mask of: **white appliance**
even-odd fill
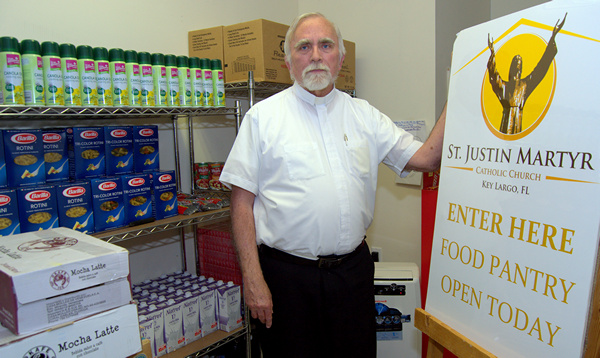
[[[419,272],[418,265],[411,263],[375,262],[375,274],[374,278],[377,331],[377,358],[395,357],[410,358],[422,358],[422,333],[414,327],[413,319],[416,307],[420,307],[420,295]]]

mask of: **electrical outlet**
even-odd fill
[[[382,248],[380,247],[371,247],[371,254],[373,258],[374,262],[382,262]]]

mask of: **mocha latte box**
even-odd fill
[[[16,334],[20,334],[38,329],[34,323],[27,321],[27,315],[20,313],[40,303],[36,301],[61,302],[54,305],[45,304],[46,319],[38,319],[39,325],[51,324],[74,308],[62,301],[50,298],[89,288],[128,277],[129,271],[128,253],[125,249],[71,229],[63,228],[56,228],[47,230],[26,233],[4,237],[0,243],[0,316],[2,324]],[[111,287],[124,291],[123,286],[116,285]],[[111,290],[105,286],[102,290]],[[124,292],[126,299],[129,292]],[[82,314],[87,314],[83,309]]]

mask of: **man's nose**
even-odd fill
[[[311,53],[311,59],[313,62],[317,62],[321,60],[322,59],[321,52],[319,46],[314,46]]]

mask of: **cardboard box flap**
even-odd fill
[[[0,326],[0,356],[5,357],[44,356],[60,358],[75,357],[77,351],[84,352],[85,357],[94,358],[119,357],[125,357],[140,351],[141,345],[137,315],[137,310],[135,304],[130,304],[97,314],[65,326],[32,335],[16,335]]]
[[[103,241],[77,231],[65,228],[58,228],[49,230],[20,234],[4,238],[0,244],[0,274],[2,283],[10,283],[19,303],[23,304],[37,300],[59,295],[128,276],[129,272],[128,252],[123,248]],[[11,290],[8,286],[3,288]]]

